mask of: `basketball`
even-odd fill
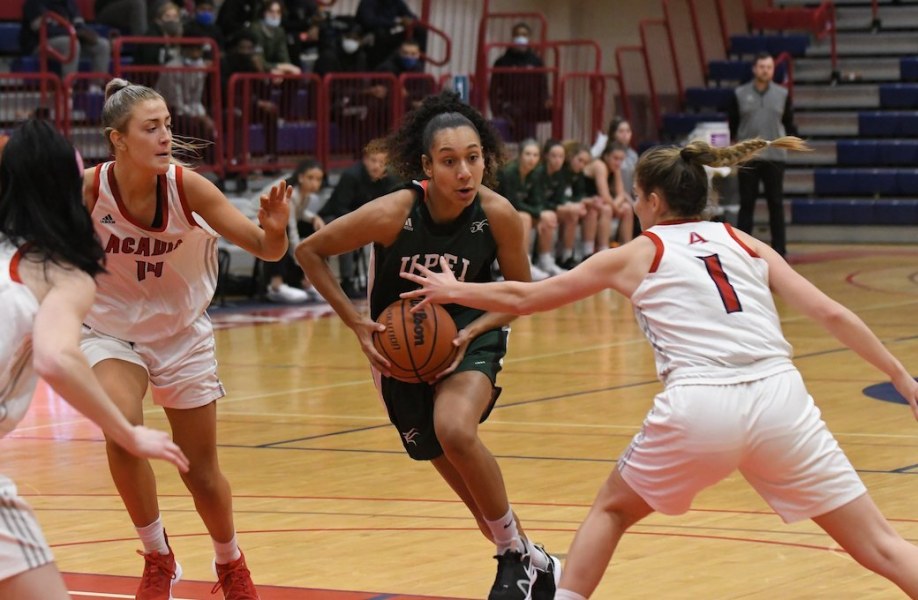
[[[421,301],[416,299],[400,299],[385,308],[376,320],[387,328],[382,332],[373,332],[374,346],[390,363],[390,373],[393,378],[409,383],[432,382],[435,376],[450,365],[458,349],[452,344],[457,334],[457,328],[451,316],[441,305],[427,304],[419,312],[411,313],[410,309]]]

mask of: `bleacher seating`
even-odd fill
[[[0,55],[7,55],[14,56],[19,53],[19,43],[20,23],[16,22],[0,22]]]
[[[918,57],[903,57],[900,61],[900,78],[904,81],[918,81]]]
[[[892,84],[883,84],[879,86],[880,100],[880,104],[881,108],[906,109],[918,108],[918,83],[896,83]]]
[[[723,112],[727,110],[734,94],[734,88],[706,88],[694,87],[686,89],[685,103],[687,108],[698,111],[709,109],[716,111]]]
[[[918,136],[918,113],[911,111],[863,111],[858,114],[858,130],[860,135],[874,137],[913,136]]]
[[[810,43],[810,35],[802,34],[772,35],[761,35],[746,34],[730,36],[730,47],[729,54],[740,56],[754,56],[761,52],[768,52],[774,56],[786,52],[795,57],[804,56]]]
[[[845,166],[869,166],[873,165],[882,166],[910,166],[918,164],[918,140],[841,140],[836,143],[838,164]]]

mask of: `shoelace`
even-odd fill
[[[216,594],[225,584],[229,585],[223,590],[225,598],[230,598],[249,599],[256,600],[258,597],[251,580],[251,576],[249,571],[243,563],[218,575],[218,580],[212,589],[210,594]]]
[[[142,589],[150,590],[158,588],[161,581],[157,575],[160,571],[168,576],[170,581],[175,578],[176,573],[172,563],[171,555],[151,554],[146,554],[137,549],[138,554],[144,557],[145,561],[145,565],[142,580]]]

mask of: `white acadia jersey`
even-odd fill
[[[205,311],[213,296],[217,281],[217,235],[201,220],[196,220],[184,196],[182,166],[171,165],[167,173],[158,177],[158,200],[162,215],[159,227],[138,223],[127,212],[114,177],[114,162],[108,162],[98,167],[95,176],[96,202],[91,215],[96,230],[105,249],[107,273],[96,277],[98,288],[95,302],[85,321],[87,325],[105,334],[131,342],[149,342],[170,337],[186,328]]]
[[[32,339],[33,324],[40,305],[33,294],[19,279],[18,270],[20,251],[4,238],[0,238],[0,305],[3,311],[3,326],[0,330],[0,438],[12,431],[27,412],[37,383],[37,377],[32,366]]]
[[[792,368],[790,344],[784,338],[768,282],[768,264],[743,243],[728,224],[702,221],[688,221],[654,226],[644,233],[657,245],[657,254],[650,271],[631,297],[638,323],[653,347],[659,377],[666,384],[683,383],[725,384],[756,379]]]

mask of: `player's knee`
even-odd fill
[[[225,480],[222,474],[216,466],[211,463],[199,464],[190,461],[190,467],[187,473],[182,474],[182,478],[189,490],[196,495],[200,494],[207,495],[212,494],[222,486]]]
[[[470,425],[454,420],[443,420],[436,424],[436,431],[439,442],[445,453],[449,456],[460,456],[469,452],[478,441],[477,429],[474,425]]]

